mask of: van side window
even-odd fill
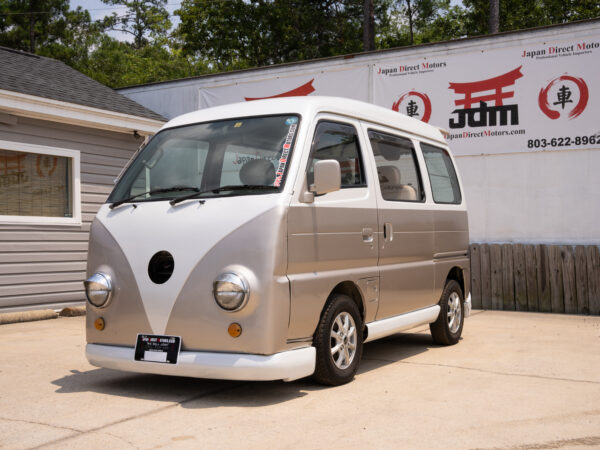
[[[395,201],[423,202],[424,198],[415,150],[412,142],[408,139],[380,132],[369,130],[368,134],[374,154],[381,191],[384,200]]]
[[[353,126],[339,123],[323,121],[318,123],[313,141],[311,153],[311,158],[309,162],[307,179],[309,187],[313,182],[314,176],[314,163],[319,160],[334,159],[339,162],[341,170],[341,187],[345,188],[366,186],[366,181],[360,153],[360,147],[356,130]]]
[[[421,143],[421,147],[428,171],[432,189],[434,201],[437,203],[456,204],[460,204],[462,199],[459,185],[456,173],[450,157],[446,150],[423,143]]]

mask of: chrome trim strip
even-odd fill
[[[435,253],[433,256],[434,259],[444,259],[460,257],[467,257],[469,252],[465,251],[452,251],[454,252],[449,252]]]
[[[289,339],[285,342],[288,344],[305,343],[312,344],[313,340],[313,337],[311,336],[309,337],[299,338]]]
[[[94,366],[118,370],[144,373],[201,378],[236,380],[250,380],[263,381],[278,380],[291,381],[311,375],[315,371],[316,351],[315,347],[309,347],[277,353],[272,355],[264,355],[233,353],[199,352],[180,351],[177,364],[157,363],[141,361],[136,361],[134,357],[135,349],[131,347],[124,347],[108,345],[86,344],[86,356],[89,362]]]

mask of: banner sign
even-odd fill
[[[200,88],[200,108],[267,98],[312,95],[340,96],[374,103],[445,129],[450,132],[448,139],[455,155],[470,155],[568,149],[598,148],[600,135],[600,34],[582,38],[510,47],[448,52],[440,56],[409,59],[388,56],[379,60],[371,58],[369,64],[320,68],[300,74],[273,70],[273,76]]]
[[[226,104],[255,100],[259,99],[311,95],[325,95],[351,98],[368,102],[369,84],[369,66],[363,66],[324,71],[320,70],[306,73],[299,75],[294,74],[286,77],[285,74],[256,80],[242,81],[232,84],[204,88],[200,88],[200,109],[204,108]]]
[[[373,79],[373,102],[447,130],[450,134],[448,139],[455,155],[489,154],[522,151],[597,148],[600,141],[600,81],[600,36],[590,39],[559,42],[548,42],[526,47],[512,47],[459,54],[454,54],[433,58],[387,60],[374,66]]]

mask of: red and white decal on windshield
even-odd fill
[[[283,146],[281,156],[279,160],[279,164],[276,173],[276,177],[274,183],[274,187],[279,187],[282,181],[289,154],[294,137],[296,129],[297,129],[297,124],[291,124]]]
[[[316,90],[313,86],[314,78],[308,82],[303,85],[289,91],[278,94],[272,96],[252,98],[253,97],[245,97],[245,101],[250,101],[266,99],[275,98],[289,97],[300,96],[306,96],[310,94]]]

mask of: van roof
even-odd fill
[[[199,110],[176,117],[164,125],[162,129],[177,127],[197,123],[236,118],[277,114],[298,114],[305,117],[310,117],[320,113],[331,113],[353,118],[364,120],[405,131],[442,143],[446,143],[443,135],[439,128],[433,126],[395,111],[364,102],[345,98],[321,96],[308,96],[306,97],[292,97],[258,100],[232,104]]]

